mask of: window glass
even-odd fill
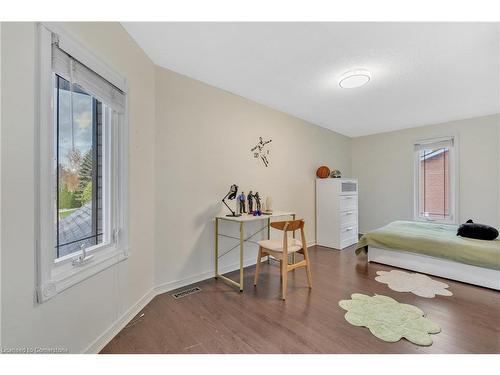
[[[75,84],[72,85],[62,77],[56,76],[55,83],[55,122],[57,170],[57,198],[55,203],[57,208],[56,242],[55,246],[57,259],[61,257],[98,244],[103,241],[102,208],[102,104]]]
[[[431,219],[450,219],[450,168],[449,159],[450,150],[447,146],[439,148],[427,148],[419,151],[419,167],[419,212],[420,216]]]

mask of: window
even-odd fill
[[[415,150],[415,215],[416,219],[432,221],[447,222],[455,222],[456,212],[456,176],[455,137],[446,137],[437,139],[416,142],[414,146]]]
[[[38,262],[38,275],[37,295],[40,302],[52,297],[61,291],[127,257],[128,253],[127,198],[127,151],[128,137],[126,117],[126,81],[56,26],[39,25],[40,61],[40,125],[38,129],[39,166],[38,171],[39,182],[38,233],[37,240]]]

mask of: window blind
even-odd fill
[[[105,79],[72,57],[59,47],[57,43],[52,43],[52,68],[55,73],[60,75],[73,84],[79,85],[82,89],[91,94],[115,111],[123,114],[125,110],[126,98],[123,92]]]
[[[425,141],[425,140],[417,142],[414,145],[415,151],[418,151],[433,148],[431,149],[449,148],[453,147],[454,143],[454,138],[452,137],[445,137],[447,138],[442,138],[437,140],[433,140]]]

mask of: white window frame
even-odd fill
[[[419,221],[432,222],[448,224],[457,224],[459,215],[459,141],[457,133],[452,135],[442,136],[432,138],[415,140],[413,143],[413,151],[414,189],[413,193],[414,201],[414,220]],[[449,177],[450,181],[449,190],[449,201],[450,205],[449,210],[450,214],[448,219],[441,219],[426,217],[420,214],[420,190],[419,186],[420,178],[420,150],[416,150],[416,145],[428,145],[431,147],[437,143],[452,140],[453,144],[449,151]]]
[[[36,294],[38,303],[46,301],[68,288],[94,275],[115,264],[128,258],[129,254],[128,231],[128,144],[127,81],[85,47],[56,24],[40,23],[38,27],[38,54],[39,62],[37,71],[39,90],[38,112],[39,118],[35,125],[36,152],[35,169],[35,181],[40,181],[36,190],[36,243],[37,279]],[[53,96],[54,90],[54,73],[52,69],[52,42],[55,35],[64,51],[122,91],[125,95],[126,101],[124,113],[110,115],[109,110],[102,122],[109,124],[103,128],[103,157],[104,173],[103,212],[105,232],[103,243],[86,249],[87,257],[81,262],[76,261],[84,254],[79,251],[57,259],[54,244],[56,209],[54,204],[56,197],[54,110]]]

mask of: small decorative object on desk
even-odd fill
[[[321,166],[317,169],[316,174],[316,176],[319,178],[328,178],[330,174],[330,169],[326,166]]]
[[[273,213],[272,201],[272,197],[268,196],[269,197],[266,197],[265,211],[264,209],[263,214],[269,215]]]
[[[253,204],[254,196],[252,191],[250,190],[247,196],[248,204],[248,213],[251,214],[253,213]]]
[[[256,192],[254,196],[256,203],[256,210],[260,212],[261,210],[261,199],[258,192]]]
[[[238,201],[239,213],[246,213],[246,197],[243,191],[238,195],[237,199]]]
[[[338,170],[334,170],[330,173],[330,177],[333,178],[341,178],[341,172]]]
[[[226,203],[225,199],[233,200],[237,197],[236,196],[238,190],[238,186],[236,184],[232,184],[234,185],[231,185],[229,192],[226,194],[222,200],[222,201],[230,211],[232,213],[230,214],[225,215],[231,217],[237,217],[242,215],[238,214],[230,208],[230,206]]]

